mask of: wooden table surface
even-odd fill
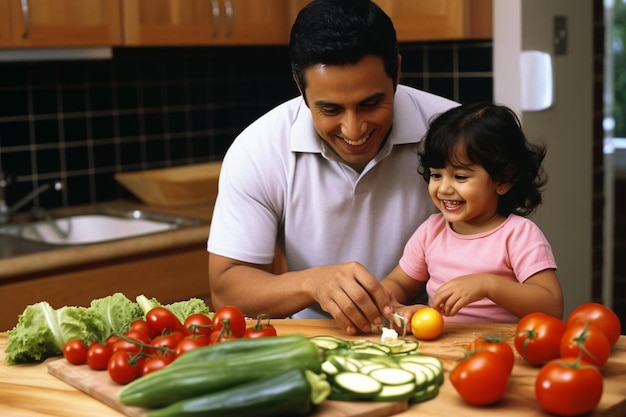
[[[464,403],[447,378],[456,361],[462,356],[464,347],[478,334],[500,334],[513,337],[515,326],[510,324],[447,323],[441,336],[435,340],[420,342],[420,353],[439,357],[444,363],[446,380],[435,399],[415,405],[397,415],[401,417],[418,416],[506,416],[550,416],[541,410],[534,397],[534,379],[539,369],[525,364],[516,353],[516,361],[507,392],[500,402],[490,407],[473,407]],[[3,360],[8,336],[0,332],[0,416],[32,417],[41,416],[122,417],[120,413],[47,373],[47,363],[20,365],[9,365]],[[622,336],[613,349],[609,360],[602,370],[604,381],[604,392],[600,403],[591,416],[613,417],[626,416],[626,336]],[[350,337],[337,328],[332,320],[274,320],[279,335],[298,333],[308,336],[327,334],[347,339],[363,339],[380,340],[378,335]]]

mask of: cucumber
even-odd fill
[[[416,384],[413,382],[407,382],[409,383],[398,385],[384,385],[380,393],[373,398],[373,400],[378,402],[401,401],[406,400],[410,398],[415,395]]]
[[[365,374],[358,372],[341,372],[334,376],[334,382],[339,389],[352,395],[354,399],[371,399],[383,390],[383,384],[374,378]]]
[[[415,383],[415,373],[405,370],[401,368],[381,368],[371,371],[368,375],[385,385],[391,386],[398,385],[403,385],[411,382]]]

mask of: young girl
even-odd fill
[[[544,147],[527,142],[517,117],[509,108],[488,103],[474,103],[456,107],[442,114],[433,121],[419,151],[420,172],[428,183],[429,194],[441,213],[433,215],[418,228],[406,245],[398,266],[382,281],[384,288],[400,303],[408,303],[425,283],[430,305],[439,310],[447,321],[469,321],[516,322],[527,313],[540,311],[561,319],[563,312],[563,296],[556,274],[556,262],[548,242],[536,224],[524,217],[532,213],[542,200],[540,190],[546,180],[541,164],[545,155]],[[399,306],[396,311],[408,319],[424,305]]]

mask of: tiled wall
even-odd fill
[[[296,95],[297,91],[291,78],[287,47],[215,47],[211,48],[124,48],[114,50],[113,59],[101,61],[74,61],[0,64],[0,169],[13,179],[5,191],[9,206],[40,184],[60,180],[66,185],[62,192],[45,192],[37,202],[47,209],[133,197],[114,181],[113,175],[118,172],[175,166],[221,159],[234,137],[249,123],[275,105]],[[402,44],[402,82],[462,102],[492,99],[492,43],[487,41]]]

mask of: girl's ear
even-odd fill
[[[496,187],[496,193],[499,195],[503,195],[507,193],[512,187],[513,184],[512,184],[508,182],[501,182],[503,183],[499,183]]]

